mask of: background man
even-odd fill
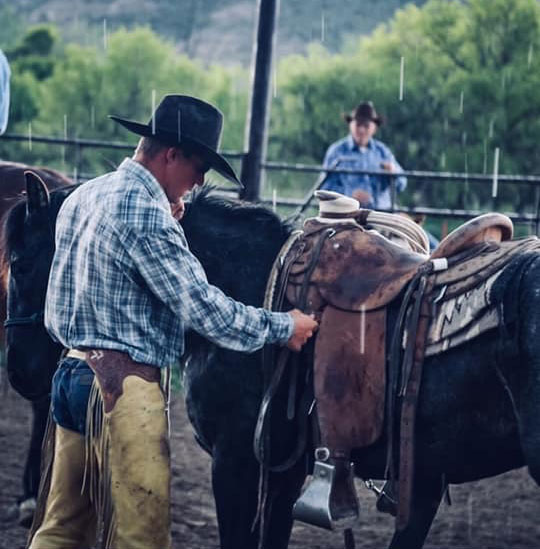
[[[170,546],[170,465],[166,402],[159,383],[162,368],[178,361],[184,350],[184,332],[189,327],[218,345],[237,351],[253,352],[267,343],[280,343],[298,351],[316,329],[316,321],[296,310],[289,313],[275,313],[237,303],[209,284],[198,260],[190,252],[182,228],[171,213],[182,216],[184,195],[196,185],[202,185],[206,171],[213,168],[229,180],[240,184],[232,168],[217,151],[222,125],[222,114],[211,105],[193,97],[172,95],[164,97],[147,125],[112,116],[115,121],[142,137],[133,158],[126,158],[116,171],[83,184],[66,199],[58,215],[56,230],[56,250],[52,265],[46,301],[45,324],[51,336],[69,350],[53,378],[52,407],[56,428],[54,458],[50,489],[47,495],[45,517],[30,543],[32,549],[91,547],[95,541],[97,520],[104,520],[106,545],[115,549],[165,549]],[[101,448],[96,452],[100,481],[107,483],[94,493],[108,494],[91,502],[89,485],[83,483],[88,464],[85,449]],[[88,429],[86,420],[95,418],[92,400],[102,398],[104,421]],[[96,516],[96,502],[103,516]]]
[[[355,169],[369,171],[385,171],[391,173],[402,173],[402,169],[387,146],[373,137],[382,122],[371,102],[362,102],[349,114],[344,115],[344,119],[348,123],[350,132],[348,136],[334,143],[328,148],[323,163],[325,168],[330,168],[339,160],[336,168]],[[373,209],[391,209],[391,178],[383,175],[370,175],[339,173],[330,173],[321,189],[335,191],[345,195],[354,197],[359,201],[362,207]],[[396,192],[400,192],[405,189],[407,182],[406,177],[395,177]]]

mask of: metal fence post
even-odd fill
[[[261,193],[261,164],[266,156],[269,113],[272,66],[273,42],[279,4],[279,0],[258,0],[258,15],[257,32],[253,50],[252,91],[250,107],[246,122],[246,134],[245,145],[246,153],[242,161],[241,179],[245,187],[241,194],[241,198],[252,201],[259,201]]]

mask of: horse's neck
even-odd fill
[[[204,236],[198,235],[197,241],[202,244],[192,246],[192,251],[197,256],[206,272],[210,282],[224,291],[232,298],[251,305],[261,306],[267,281],[272,265],[285,239],[282,235],[268,235],[264,238],[259,235],[254,238],[254,231],[250,231],[238,239],[246,244],[239,248],[238,241],[230,243],[230,247],[214,242],[211,235]],[[205,257],[208,253],[211,258],[223,258],[219,261],[206,262]],[[191,247],[189,234],[186,234],[188,241]],[[207,247],[204,253],[197,252]]]

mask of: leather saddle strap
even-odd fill
[[[285,347],[280,350],[275,369],[263,397],[255,430],[254,441],[254,453],[260,463],[273,472],[283,472],[292,467],[304,453],[307,440],[307,426],[304,420],[308,413],[311,402],[309,391],[304,391],[300,410],[297,416],[299,431],[295,448],[289,457],[281,463],[276,465],[270,465],[266,450],[268,446],[269,428],[268,416],[272,401],[279,387],[290,353],[289,349]],[[305,307],[309,282],[316,266],[325,241],[335,233],[335,229],[327,228],[321,235],[317,242],[304,278],[300,298],[297,307],[302,311]],[[280,281],[280,288],[277,295],[284,296],[280,289],[287,284],[288,276],[281,276]],[[263,360],[267,357],[273,353],[263,353]],[[263,364],[264,371],[267,371],[267,364]],[[292,262],[287,262],[289,269]],[[297,371],[292,373],[297,376]],[[283,271],[289,272],[288,268]],[[289,396],[289,400],[294,397]]]
[[[272,400],[279,386],[283,373],[288,361],[289,354],[287,349],[282,349],[277,361],[277,366],[273,377],[263,398],[256,426],[254,438],[254,452],[256,457],[260,464],[264,466],[269,472],[284,472],[294,466],[304,453],[307,441],[307,425],[304,420],[308,415],[313,399],[313,395],[311,391],[307,389],[303,392],[297,415],[298,433],[296,445],[291,454],[285,460],[278,464],[274,465],[270,465],[270,457],[266,451],[269,446],[269,413]],[[311,385],[306,381],[306,387]]]
[[[414,474],[415,424],[417,405],[422,375],[426,339],[430,323],[432,311],[429,299],[424,297],[430,294],[433,278],[423,274],[424,281],[420,286],[425,286],[423,294],[416,297],[421,300],[416,336],[411,343],[414,347],[414,360],[410,373],[403,372],[407,377],[403,382],[404,391],[401,414],[400,439],[399,479],[399,490],[398,507],[396,521],[396,529],[400,531],[406,527],[409,521],[414,481]]]
[[[385,477],[391,480],[395,478],[394,455],[395,419],[396,402],[397,396],[402,354],[401,347],[406,316],[414,294],[418,287],[419,281],[422,274],[418,272],[409,284],[405,293],[398,315],[393,332],[390,350],[386,399],[387,437],[387,456],[385,468]]]

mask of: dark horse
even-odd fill
[[[421,548],[441,500],[442,488],[448,483],[461,483],[495,475],[527,464],[534,480],[540,484],[540,296],[540,257],[532,257],[518,277],[507,277],[503,293],[506,319],[504,339],[499,330],[488,331],[471,342],[426,360],[417,416],[416,469],[412,513],[408,527],[394,535],[390,548]],[[260,353],[246,355],[221,349],[194,334],[189,335],[185,361],[185,385],[188,411],[200,444],[212,454],[212,477],[222,549],[256,549],[260,530],[253,528],[258,502],[259,466],[252,451],[254,429],[261,398],[263,378]],[[205,190],[194,194],[182,222],[190,247],[203,265],[210,281],[237,299],[253,305],[261,304],[271,264],[292,229],[264,207],[239,203],[209,195]],[[44,296],[36,297],[36,287],[43,291],[52,249],[52,222],[66,191],[53,192],[49,198],[38,187],[28,192],[29,203],[14,207],[7,221],[8,257],[24,263],[24,269],[13,268],[9,284],[11,313],[28,316],[41,310]],[[291,511],[308,471],[308,460],[300,459],[290,470],[268,477],[265,548],[286,549],[293,521]],[[280,435],[273,439],[272,456],[277,462],[289,454],[296,437],[296,428],[287,422],[281,403],[286,397],[278,392],[272,415],[273,429]],[[363,478],[383,478],[386,448],[383,439],[369,447],[353,452],[356,474]],[[24,349],[31,340],[34,354],[39,352],[36,341],[22,329],[10,342],[15,349]],[[29,364],[26,375],[50,379],[50,370]],[[389,316],[392,325],[399,302],[394,304]],[[36,258],[37,249],[49,250]],[[309,366],[309,348],[303,366]]]
[[[39,395],[26,393],[23,387],[18,380],[18,358],[12,356],[9,362],[8,376],[12,385],[26,397],[31,399],[33,415],[31,437],[23,478],[23,493],[21,497],[19,509],[19,522],[24,526],[30,526],[33,512],[33,502],[37,495],[39,485],[40,471],[41,444],[45,429],[50,404],[48,390],[40,392]],[[40,176],[50,190],[71,184],[70,180],[56,171],[46,168],[39,168],[17,163],[0,161],[0,217],[3,217],[15,201],[21,197],[21,193],[26,190],[24,172],[30,169]],[[4,284],[0,284],[0,338],[5,342],[4,323],[6,316],[6,291],[5,282],[8,271],[4,270],[3,275]],[[36,354],[30,360],[42,361],[44,365],[50,361],[48,357]],[[40,337],[48,339],[45,334],[41,333]],[[11,336],[20,337],[12,331]],[[22,360],[27,361],[30,357],[26,357]]]

